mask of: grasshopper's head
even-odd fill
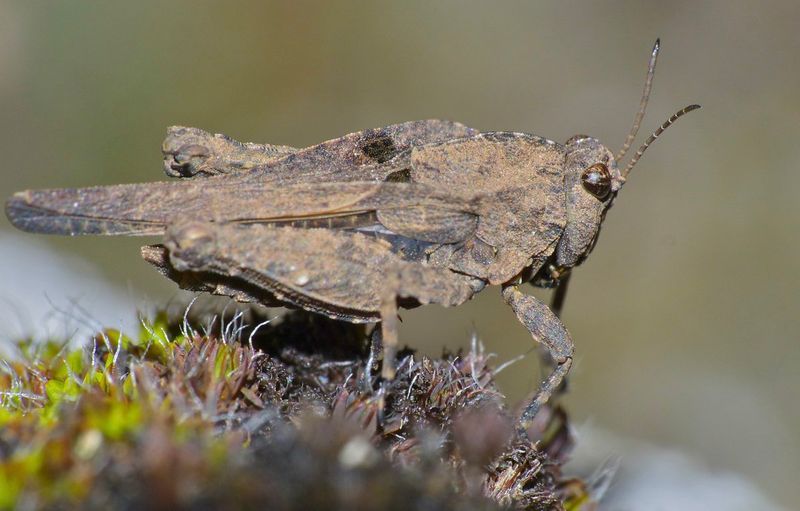
[[[571,268],[581,263],[588,255],[596,243],[602,221],[630,172],[647,148],[662,132],[683,115],[698,108],[700,105],[690,105],[674,114],[650,136],[622,170],[617,167],[633,143],[645,112],[660,44],[657,40],[650,59],[642,100],[631,131],[619,152],[615,155],[595,138],[582,135],[574,136],[567,141],[565,174],[567,223],[556,249],[553,266],[549,269],[550,277],[556,281]]]
[[[590,252],[597,238],[602,221],[616,194],[624,182],[613,154],[603,145],[597,139],[578,134],[567,141],[566,168],[565,177],[567,224],[557,246],[555,256],[555,265],[562,271],[579,264]]]

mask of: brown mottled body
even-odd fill
[[[554,285],[585,258],[594,245],[604,215],[648,141],[622,174],[612,153],[595,139],[579,135],[562,144],[535,135],[507,132],[482,133],[454,122],[427,119],[354,133],[304,149],[241,142],[193,128],[171,127],[163,146],[165,172],[178,179],[167,182],[18,192],[6,204],[6,213],[17,228],[45,234],[163,235],[163,244],[142,247],[142,256],[185,290],[204,291],[268,305],[287,304],[351,322],[381,322],[385,352],[384,377],[391,378],[396,336],[397,307],[434,303],[457,306],[488,285],[503,285],[503,297],[535,339],[546,346],[556,366],[522,416],[519,429],[524,430],[537,411],[559,385],[572,363],[572,342],[560,319],[544,304],[519,292],[517,286],[526,280],[538,285]],[[649,69],[649,78],[655,65],[656,46]]]

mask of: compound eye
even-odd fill
[[[611,193],[612,180],[611,175],[605,164],[598,163],[591,166],[584,171],[581,177],[583,186],[587,191],[600,200],[604,200]]]

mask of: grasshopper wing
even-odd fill
[[[188,217],[203,221],[219,223],[281,223],[305,221],[309,225],[328,227],[330,219],[415,207],[418,212],[445,210],[451,213],[439,216],[440,224],[429,226],[434,230],[443,228],[441,222],[451,222],[455,216],[471,217],[477,214],[473,198],[448,192],[425,184],[384,182],[340,182],[306,183],[278,186],[248,177],[216,176],[211,178],[186,182],[167,182],[70,189],[26,191],[15,194],[6,204],[6,214],[15,226],[26,231],[51,234],[158,235],[175,219]]]
[[[228,175],[215,175],[209,179],[68,189],[32,190],[17,193],[6,203],[6,214],[14,225],[25,231],[51,234],[154,235],[162,234],[170,219],[178,215],[199,210],[209,210],[215,221],[238,221],[249,209],[251,219],[260,214],[261,206],[271,200],[275,190],[280,189],[281,198],[292,198],[292,191],[284,187],[310,185],[317,187],[319,182],[366,181],[383,181],[398,168],[385,160],[415,145],[444,140],[477,132],[460,124],[446,121],[430,120],[410,122],[356,133],[295,152],[291,148],[238,143],[222,136],[203,134],[202,130],[177,129],[172,132],[165,149],[169,166],[182,146],[184,155],[207,152],[212,157],[208,173],[216,173],[221,167],[226,172],[236,168],[248,170]],[[261,202],[248,209],[244,203],[263,195]],[[190,166],[200,164],[190,156]],[[208,147],[202,150],[199,142],[203,141]],[[231,207],[240,210],[227,215]],[[285,199],[272,204],[285,204]]]
[[[165,242],[171,265],[177,271],[219,275],[226,278],[225,289],[242,290],[251,296],[266,293],[292,305],[340,319],[369,322],[380,319],[381,296],[386,294],[386,275],[393,272],[397,275],[397,289],[391,290],[392,294],[418,304],[437,303],[447,306],[457,305],[469,299],[474,292],[472,278],[443,269],[403,260],[394,253],[388,242],[358,232],[259,225],[218,225],[191,221],[174,224],[166,233]]]

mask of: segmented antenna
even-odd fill
[[[627,178],[629,173],[639,160],[648,147],[670,126],[678,119],[684,115],[694,110],[701,108],[699,104],[692,104],[680,110],[674,114],[653,132],[639,149],[621,174],[623,178]]]
[[[657,39],[654,45],[648,65],[647,73],[638,111],[636,115],[631,129],[622,147],[614,159],[618,162],[623,158],[632,145],[638,133],[640,126],[645,114],[652,86],[658,54],[660,50],[660,39]]]

